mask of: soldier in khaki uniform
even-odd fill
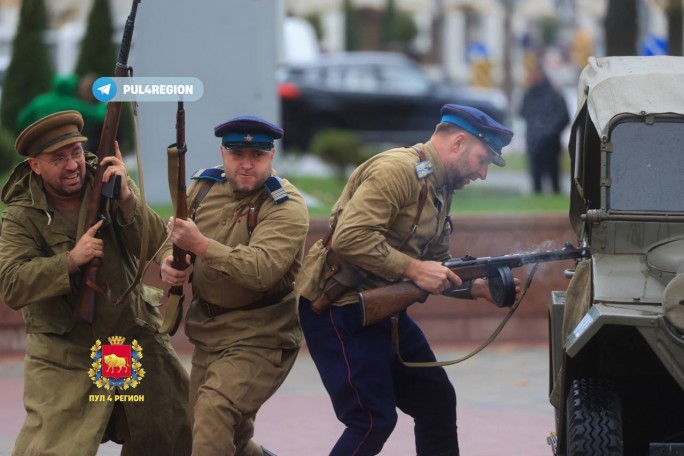
[[[24,403],[27,415],[14,448],[14,455],[95,455],[101,442],[110,439],[123,444],[122,455],[185,455],[190,453],[190,429],[187,403],[188,376],[167,338],[153,333],[162,321],[155,307],[161,294],[139,284],[120,305],[113,303],[133,281],[137,270],[137,256],[140,251],[142,219],[147,217],[149,224],[149,256],[153,254],[166,237],[164,223],[152,210],[140,204],[138,190],[132,180],[121,186],[121,199],[110,203],[107,223],[99,222],[89,230],[84,229],[84,219],[94,178],[97,157],[84,151],[81,144],[87,139],[80,134],[84,121],[77,111],[64,111],[44,117],[26,128],[17,139],[15,146],[18,154],[29,157],[16,167],[2,191],[5,208],[0,239],[0,298],[13,309],[21,309],[26,325],[26,354],[24,368]],[[99,339],[104,346],[112,336],[125,337],[128,345],[136,339],[142,349],[144,376],[135,388],[99,388],[90,377],[91,349]],[[73,310],[79,294],[80,268],[97,256],[103,260],[96,280],[103,293],[96,293],[96,310],[93,324],[73,320]],[[117,148],[116,156],[105,158],[100,165],[108,166],[104,174],[105,182],[117,174],[126,182],[127,171]],[[145,399],[141,402],[115,401],[116,395],[136,395]],[[102,230],[101,238],[94,237],[98,227]],[[99,397],[97,402],[90,400],[91,395]]]
[[[194,410],[193,439],[193,456],[222,455],[261,456],[272,454],[252,441],[256,414],[265,401],[275,393],[293,366],[303,337],[296,314],[297,300],[293,290],[294,279],[300,268],[308,225],[308,211],[302,197],[290,183],[277,177],[271,169],[275,151],[273,142],[284,134],[280,128],[258,117],[242,115],[215,127],[215,135],[220,138],[223,166],[197,172],[188,193],[189,208],[197,207],[194,220],[170,220],[173,244],[195,255],[192,276],[193,298],[187,313],[185,331],[195,347],[192,360],[190,403]],[[181,285],[190,272],[173,269],[170,244],[162,255],[162,280],[172,286]]]
[[[347,427],[329,454],[333,456],[374,455],[379,453],[396,424],[398,408],[415,419],[416,452],[420,456],[459,455],[456,425],[456,395],[442,367],[412,368],[402,365],[392,350],[389,320],[363,328],[357,292],[395,281],[410,280],[424,290],[437,294],[456,285],[462,287],[464,297],[492,299],[485,281],[479,278],[468,285],[440,262],[449,258],[450,210],[453,192],[478,179],[486,179],[489,164],[505,165],[500,149],[511,141],[512,132],[478,110],[466,106],[446,105],[441,110],[442,118],[429,142],[387,151],[372,157],[353,172],[335,206],[331,218],[332,233],[315,244],[306,256],[296,285],[300,295],[299,314],[307,345],[331,400],[337,417]],[[420,329],[404,310],[399,317],[399,341],[403,358],[412,362],[434,361],[435,357]],[[353,280],[342,277],[345,270],[357,271]],[[340,288],[339,284],[358,285]]]

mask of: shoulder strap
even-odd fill
[[[269,176],[265,181],[263,185],[266,191],[261,193],[249,206],[247,223],[248,233],[250,237],[258,222],[258,214],[263,204],[270,196],[276,205],[282,204],[289,199],[288,195],[282,184],[282,181],[276,176]]]
[[[406,244],[416,233],[418,225],[427,197],[427,192],[428,188],[427,181],[425,181],[420,193],[418,201],[418,207],[413,224],[411,229],[402,242],[397,248],[397,250],[401,250]],[[424,163],[428,163],[426,155],[422,148],[416,146],[412,146],[418,154],[420,161],[416,168],[419,177],[422,181],[430,172],[421,176],[421,170],[425,168]]]
[[[415,235],[417,228],[427,197],[427,182],[425,182],[420,193],[418,203],[418,209],[411,229],[397,249],[397,250],[401,250],[411,238]],[[420,161],[416,166],[416,171],[420,180],[424,179],[427,175],[431,174],[431,171],[425,173],[424,169],[431,169],[430,165],[426,166],[424,164],[429,164],[425,153],[422,149],[415,146],[411,146],[418,154]],[[339,209],[333,214],[333,219],[326,235],[322,241],[324,246],[328,251],[331,248],[330,243],[337,224]]]
[[[191,179],[198,181],[198,185],[202,185],[190,204],[188,216],[193,220],[195,219],[196,212],[204,198],[205,198],[214,183],[219,182],[224,182],[227,180],[223,166],[219,166],[211,168],[197,170],[192,176]]]
[[[252,203],[249,208],[247,222],[248,235],[250,236],[256,227],[258,220],[258,214],[260,209],[263,204],[268,198],[270,194],[267,192],[262,192]]]
[[[216,181],[208,179],[207,180],[203,180],[197,185],[201,185],[201,186],[191,203],[189,210],[189,216],[193,221],[195,218],[196,212],[204,198],[205,198],[211,188]]]

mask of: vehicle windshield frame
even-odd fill
[[[684,173],[684,156],[681,152],[681,139],[684,135],[684,115],[660,115],[632,116],[623,116],[611,126],[610,145],[605,157],[606,209],[612,212],[637,212],[684,213],[684,198],[676,196],[681,192],[681,177]]]

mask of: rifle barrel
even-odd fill
[[[74,316],[76,320],[92,323],[95,312],[95,299],[97,275],[102,261],[94,257],[82,270],[78,301],[74,310]],[[122,106],[122,102],[109,101],[97,151],[98,163],[101,163],[104,158],[115,155],[115,143],[118,130]],[[101,166],[97,166],[86,213],[85,224],[86,231],[101,219],[106,219],[106,200],[102,198],[103,179],[105,168]],[[129,71],[127,64],[131,43],[137,7],[141,0],[133,0],[132,8],[125,26],[119,54],[114,73],[114,77],[122,77],[127,75]],[[102,236],[99,231],[96,236]]]

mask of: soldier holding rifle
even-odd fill
[[[441,262],[449,257],[449,239],[452,228],[449,215],[453,192],[478,179],[485,180],[489,164],[506,165],[500,151],[512,139],[512,132],[485,114],[471,107],[448,104],[441,109],[442,119],[428,143],[386,151],[371,158],[354,171],[333,209],[330,233],[309,250],[297,281],[297,290],[301,295],[299,307],[300,320],[309,350],[331,399],[337,417],[346,427],[330,454],[338,456],[379,454],[397,422],[397,408],[415,419],[416,452],[420,456],[459,455],[455,391],[442,367],[412,368],[402,365],[392,349],[389,319],[363,328],[358,292],[402,280],[409,280],[425,291],[435,294],[460,286],[462,297],[492,299],[487,282],[480,278],[465,283]],[[398,318],[401,353],[406,361],[434,361],[435,357],[425,337],[414,321],[403,310]]]
[[[16,167],[2,191],[2,201],[6,205],[0,239],[0,298],[12,308],[22,310],[27,332],[24,371],[24,403],[27,415],[15,445],[14,454],[95,455],[101,442],[112,440],[123,445],[122,454],[183,455],[190,452],[190,431],[187,411],[188,377],[167,337],[153,334],[161,319],[156,308],[160,294],[138,283],[120,304],[113,303],[133,281],[138,264],[136,256],[141,249],[143,218],[149,223],[149,257],[161,245],[165,237],[164,223],[151,209],[141,204],[138,189],[129,177],[117,145],[116,153],[97,162],[97,156],[83,150],[83,119],[77,111],[62,111],[45,117],[28,126],[17,138],[15,150],[27,159]],[[125,391],[145,399],[139,402],[116,401],[124,388],[102,389],[90,377],[92,347],[98,339],[104,344],[112,336],[124,337],[129,345],[135,340],[142,347],[144,376],[135,387]],[[107,218],[86,229],[84,221],[98,166],[105,167],[103,182],[121,178],[119,198],[106,204]],[[80,268],[95,258],[102,259],[95,292],[94,318],[91,323],[73,318],[79,290]],[[115,357],[119,371],[131,364]],[[103,399],[91,402],[92,396]]]
[[[308,212],[303,198],[292,184],[276,176],[272,166],[275,150],[274,141],[284,136],[282,128],[255,116],[240,116],[218,125],[213,133],[221,140],[220,151],[224,165],[196,172],[188,192],[189,219],[177,217],[169,222],[173,244],[195,256],[192,268],[176,269],[170,243],[160,254],[163,281],[173,287],[182,286],[192,269],[193,299],[187,312],[185,332],[194,346],[190,384],[190,404],[193,411],[193,455],[221,455],[260,456],[272,454],[252,440],[257,412],[282,384],[294,364],[302,338],[296,312],[297,300],[293,290],[295,277],[300,268],[308,226]]]

